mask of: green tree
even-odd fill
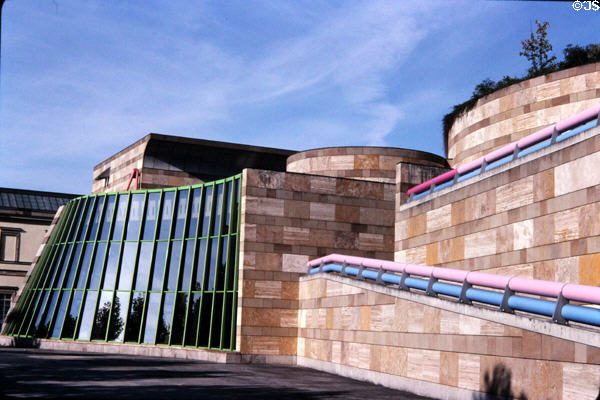
[[[552,46],[547,39],[547,29],[550,25],[548,21],[541,23],[536,20],[537,28],[535,35],[532,31],[530,38],[521,42],[523,50],[519,54],[526,57],[530,61],[531,65],[528,71],[530,77],[536,76],[554,71],[556,56],[551,56]]]

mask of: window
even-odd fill
[[[19,260],[20,237],[21,229],[16,228],[12,228],[0,227],[0,261],[5,261],[18,262]]]
[[[11,299],[11,294],[5,293],[0,293],[0,329],[2,326],[3,322],[5,319],[8,313],[10,307]]]

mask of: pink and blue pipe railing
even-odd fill
[[[484,156],[446,172],[414,187],[410,188],[407,192],[409,201],[422,197],[475,175],[479,174],[558,142],[590,128],[595,124],[600,123],[600,104],[536,132],[517,141],[504,146]]]
[[[498,307],[499,311],[510,313],[521,311],[550,317],[554,323],[567,324],[572,321],[596,326],[600,326],[600,310],[594,307],[600,304],[600,287],[507,276],[478,272],[435,267],[336,254],[332,254],[308,262],[308,274],[323,272],[331,272],[363,280],[371,280],[377,283],[396,287],[401,290],[419,292],[429,296],[444,295],[465,304],[480,303]],[[530,297],[533,295],[552,299]]]

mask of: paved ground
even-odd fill
[[[53,352],[32,349],[0,348],[0,398],[18,398],[117,399],[359,399],[427,399],[412,394],[304,368],[241,364],[218,364],[194,361],[101,354]]]

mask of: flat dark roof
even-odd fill
[[[55,213],[59,207],[65,204],[72,199],[81,196],[76,194],[70,194],[51,192],[29,190],[9,188],[0,188],[0,209],[26,210],[31,211],[50,212]]]

